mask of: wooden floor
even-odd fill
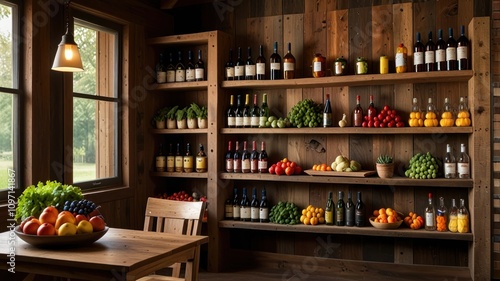
[[[281,270],[260,269],[258,270],[250,270],[230,272],[218,273],[212,273],[200,271],[199,280],[203,281],[269,281],[274,280],[291,281],[307,280],[316,281],[329,281],[333,280],[338,281],[351,281],[353,280],[341,279],[336,277],[330,276],[315,276],[302,273],[295,274]],[[374,280],[372,279],[365,279],[361,278],[357,280]]]

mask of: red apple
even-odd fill
[[[75,216],[76,221],[75,224],[77,224],[81,221],[83,220],[87,220],[87,221],[89,220],[88,217],[82,214],[79,214]]]
[[[40,214],[39,219],[42,224],[44,223],[55,224],[58,216],[58,213],[50,210],[46,211],[45,210]],[[56,210],[57,212],[57,209]]]
[[[89,221],[92,225],[93,227],[93,231],[96,232],[104,230],[106,224],[104,220],[101,216],[94,216],[90,218]]]
[[[39,236],[46,235],[54,235],[56,234],[56,230],[53,224],[47,223],[43,223],[38,227],[37,231],[37,235]]]
[[[20,226],[20,230],[23,231],[23,228],[25,224],[35,218],[34,216],[30,216],[26,218],[21,222]]]
[[[27,222],[26,223],[23,228],[23,233],[33,235],[37,235],[38,228],[39,228],[41,224],[40,224],[39,220],[35,218]]]

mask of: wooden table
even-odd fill
[[[100,239],[91,245],[67,249],[45,249],[37,248],[16,237],[14,246],[9,244],[9,235],[16,235],[9,231],[0,233],[0,268],[9,270],[9,247],[15,247],[15,272],[22,272],[88,280],[135,280],[176,262],[191,260],[193,272],[186,272],[186,279],[198,280],[200,245],[208,242],[208,236],[190,236],[125,229],[110,228],[108,232]]]

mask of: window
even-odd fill
[[[16,125],[18,121],[18,98],[20,93],[19,84],[19,45],[16,39],[19,38],[19,25],[18,6],[13,2],[9,2],[0,0],[0,70],[0,109],[0,147],[0,190],[4,191],[14,183],[13,177],[16,172],[16,168],[19,154],[17,145],[18,141],[18,126]],[[6,198],[3,193],[0,198]]]
[[[99,187],[119,183],[121,178],[120,159],[121,152],[120,140],[121,124],[119,119],[120,97],[119,93],[120,77],[120,37],[119,27],[100,19],[84,14],[75,13],[74,26],[74,36],[80,50],[84,71],[73,73],[73,182],[82,188]]]

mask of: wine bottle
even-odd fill
[[[291,79],[295,78],[295,57],[292,55],[291,50],[291,44],[289,41],[288,46],[288,51],[283,58],[283,73],[284,79]]]
[[[269,108],[267,102],[267,94],[265,93],[264,92],[263,97],[262,104],[260,110],[260,116],[259,123],[259,127],[262,128],[266,127],[266,123],[268,119],[269,115]]]
[[[364,202],[362,201],[362,197],[361,192],[357,192],[357,201],[355,213],[355,224],[357,227],[361,227],[365,226],[365,216],[366,208]]]
[[[330,190],[326,204],[325,213],[325,221],[326,225],[332,225],[334,224],[333,211],[334,206],[333,205],[332,193]]]
[[[244,141],[243,144],[243,149],[241,155],[241,172],[244,173],[250,173],[251,169],[250,164],[250,153],[247,149],[247,141]]]
[[[367,116],[371,119],[369,120],[373,120],[374,117],[377,116],[377,111],[374,105],[374,102],[373,95],[370,95],[370,102],[367,111]]]
[[[326,94],[326,100],[324,109],[323,114],[323,127],[331,127],[332,125],[332,112],[330,100],[330,95],[328,94]]]
[[[169,54],[169,62],[167,66],[166,77],[166,82],[169,83],[175,82],[176,70],[176,69],[173,62],[173,56],[171,52]]]
[[[435,208],[433,204],[432,195],[432,193],[429,193],[428,196],[428,204],[425,209],[425,230],[427,230],[432,231],[436,229],[435,222]]]
[[[420,32],[416,32],[416,42],[414,45],[414,52],[413,57],[414,55],[414,66],[415,72],[424,72],[426,67],[424,59],[424,53],[425,47],[421,41],[421,36]]]
[[[178,51],[178,60],[175,69],[175,82],[185,82],[186,80],[186,72],[185,67],[182,61],[182,52],[180,51]]]
[[[260,119],[260,109],[257,102],[257,94],[254,94],[253,101],[253,106],[250,113],[251,120],[250,127],[254,128],[258,128],[259,127]]]
[[[452,201],[452,205],[449,211],[449,217],[448,228],[450,232],[454,232],[454,233],[458,232],[458,208],[457,208],[455,199],[453,197]]]
[[[352,200],[352,196],[350,190],[348,193],[348,199],[345,205],[345,225],[348,226],[354,226],[355,224],[355,206]]]
[[[160,172],[164,172],[166,169],[166,157],[163,151],[163,144],[160,143],[158,152],[156,156],[156,161],[155,167],[156,165],[156,171]]]
[[[356,103],[357,103],[355,108],[353,111],[353,126],[356,127],[360,127],[362,126],[363,118],[363,110],[360,104],[360,97],[358,94],[356,98]]]
[[[198,59],[194,66],[195,68],[195,81],[204,81],[205,79],[205,67],[204,62],[202,59],[202,55],[201,50],[198,50]]]
[[[228,144],[228,149],[225,156],[225,160],[226,172],[230,173],[234,172],[234,153],[232,150],[232,141],[229,141]]]
[[[344,226],[345,224],[345,204],[343,198],[343,192],[341,191],[339,191],[338,195],[338,199],[336,209],[336,225],[339,226]]]
[[[240,220],[243,221],[250,221],[251,219],[251,211],[250,202],[247,197],[247,190],[244,186],[244,188],[242,188],[242,199],[240,203]]]
[[[236,141],[235,149],[233,155],[233,172],[236,173],[241,173],[242,171],[242,163],[241,154],[239,150],[239,143],[240,142]]]
[[[439,29],[438,32],[438,41],[437,41],[435,46],[436,48],[435,52],[436,68],[437,71],[443,71],[447,70],[446,59],[446,43],[443,38],[442,31],[442,29]]]
[[[245,80],[255,80],[256,78],[256,67],[252,59],[251,52],[251,47],[248,47],[247,52],[248,54],[245,66]]]
[[[226,220],[233,220],[233,205],[232,201],[233,201],[231,197],[228,197],[226,201],[225,202],[225,215],[224,215]],[[233,196],[234,199],[234,194],[236,194],[237,190],[235,187],[234,191]]]
[[[457,164],[451,148],[450,144],[447,144],[446,149],[446,153],[443,160],[444,164],[444,177],[447,178],[456,178],[457,176]]]
[[[274,44],[274,51],[272,55],[270,57],[270,79],[272,80],[276,80],[281,79],[281,57],[278,53],[278,44],[276,41]]]
[[[261,199],[259,213],[259,218],[261,223],[265,223],[269,222],[269,210],[267,198],[266,194],[266,190],[263,188],[261,192]]]
[[[245,78],[245,64],[241,56],[241,47],[238,47],[238,56],[235,65],[235,80],[244,80]]]
[[[436,61],[435,57],[435,53],[436,47],[434,42],[433,41],[432,36],[432,32],[428,32],[428,40],[425,46],[425,53],[424,60],[426,68],[426,71],[435,71],[435,61]]]
[[[458,210],[457,221],[457,229],[459,233],[465,233],[469,232],[469,213],[466,207],[465,208],[465,203],[464,199],[460,199],[460,206]]]
[[[455,39],[453,37],[453,29],[449,27],[449,37],[446,43],[447,44],[446,51],[446,56],[447,70],[457,70],[457,43]]]
[[[184,157],[183,158],[183,170],[186,174],[187,173],[193,172],[193,156],[190,149],[190,143],[187,143],[186,146],[186,152]]]
[[[162,53],[160,53],[158,62],[156,66],[156,82],[159,84],[166,83],[166,77],[167,73],[166,72],[166,67],[164,59],[164,54]]]
[[[199,150],[196,157],[196,172],[200,173],[207,172],[207,156],[205,152],[204,151],[204,147],[200,142],[199,146]]]
[[[252,198],[250,206],[250,212],[251,216],[250,220],[253,222],[259,222],[260,220],[260,204],[258,199],[257,198],[257,192],[256,188],[253,188],[252,191]]]
[[[268,171],[268,157],[267,153],[265,149],[265,143],[263,140],[261,143],[261,150],[258,157],[258,169],[259,173],[267,173]]]
[[[457,174],[458,178],[463,179],[469,179],[470,177],[470,158],[467,153],[465,144],[461,143],[461,151],[458,158],[457,163]]]
[[[233,51],[231,48],[229,51],[229,57],[227,63],[226,61],[225,70],[225,79],[228,81],[234,80],[235,78],[235,68],[233,60]]]
[[[458,38],[457,43],[457,69],[460,70],[467,70],[468,68],[468,49],[469,41],[465,34],[465,27],[463,24],[461,27],[461,36]]]
[[[256,60],[256,76],[257,80],[265,80],[266,78],[265,71],[266,73],[266,60],[263,54],[263,47],[261,44],[259,47],[259,55]]]
[[[188,60],[186,66],[186,81],[189,82],[195,81],[195,68],[192,57],[192,52],[190,49],[188,52]]]
[[[174,172],[175,170],[175,157],[173,153],[173,149],[172,144],[171,142],[169,145],[169,151],[166,158],[166,162],[167,172]]]
[[[245,103],[243,109],[243,127],[246,128],[250,128],[251,126],[251,116],[250,109],[251,111],[250,104],[250,99],[249,94],[246,94],[245,99]]]
[[[253,173],[258,173],[259,169],[258,170],[259,153],[257,152],[256,145],[256,141],[252,141],[252,150],[250,154],[250,172]]]
[[[230,95],[230,105],[226,113],[227,123],[228,128],[235,128],[236,126],[236,117],[234,103],[234,95]]]
[[[177,148],[175,158],[175,172],[182,172],[183,170],[183,156],[181,154],[180,149],[180,145],[181,144],[177,143]]]
[[[235,109],[235,118],[236,128],[242,128],[244,127],[243,106],[241,99],[242,99],[241,95],[238,95],[237,98],[237,105]]]
[[[436,211],[436,230],[441,232],[445,232],[448,230],[447,225],[448,215],[448,211],[445,205],[443,196],[439,198],[440,203]]]
[[[240,210],[240,201],[238,197],[238,191],[236,187],[234,187],[234,191],[233,206],[233,220],[238,221],[241,219]]]

